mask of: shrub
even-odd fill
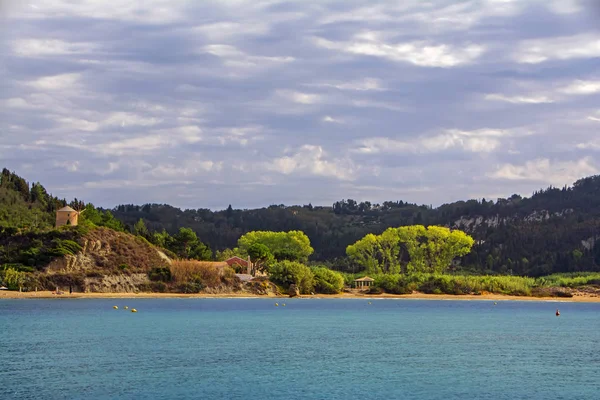
[[[152,281],[159,282],[169,282],[172,280],[172,276],[171,271],[168,267],[156,267],[158,268],[153,268],[149,273],[149,279]]]
[[[316,292],[320,293],[331,294],[335,294],[339,293],[343,290],[344,284],[344,277],[340,273],[336,272],[324,267],[318,267],[312,269],[314,276],[315,285],[314,287]]]
[[[164,293],[167,289],[167,285],[163,282],[151,282],[149,286],[151,291],[154,292]]]
[[[199,284],[203,287],[217,287],[223,284],[228,285],[238,281],[234,271],[224,263],[207,262],[191,260],[177,260],[172,263],[170,267],[173,279],[177,284],[186,284],[191,282],[195,282]]]
[[[177,286],[177,291],[181,293],[189,294],[193,294],[198,293],[203,289],[202,285],[198,283],[194,283],[188,282],[189,283],[184,283]]]
[[[271,279],[275,282],[281,284],[285,288],[289,288],[289,285],[296,284],[301,294],[309,294],[314,290],[315,284],[314,274],[310,268],[305,265],[298,262],[289,261],[285,260],[274,264],[270,267],[269,272]]]

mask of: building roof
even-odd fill
[[[236,265],[246,266],[248,265],[248,261],[236,256],[230,258],[225,261],[229,266],[233,265],[238,264]]]
[[[357,279],[355,279],[355,282],[372,282],[376,281],[374,279],[367,276],[365,276],[365,277]]]
[[[77,211],[72,208],[68,206],[67,206],[65,207],[64,207],[58,210],[58,212],[75,212]]]

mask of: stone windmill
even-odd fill
[[[65,226],[78,226],[78,216],[86,210],[76,210],[71,207],[67,206],[60,209],[56,211],[56,227]]]

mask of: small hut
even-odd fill
[[[66,226],[78,226],[78,220],[79,212],[68,206],[60,209],[56,212],[56,227]]]
[[[365,277],[357,279],[354,280],[355,288],[362,290],[369,289],[373,284],[375,280],[374,279],[367,276],[365,276]]]

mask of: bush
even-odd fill
[[[282,285],[287,289],[291,284],[296,284],[301,294],[308,294],[314,291],[315,283],[314,275],[311,269],[305,265],[298,262],[288,261],[282,261],[272,265],[269,270],[271,280]]]
[[[159,267],[157,268],[153,268],[149,273],[149,278],[151,281],[160,282],[169,282],[172,280],[172,276],[171,271],[168,267]]]
[[[316,292],[320,293],[329,294],[336,294],[342,292],[344,285],[344,278],[341,273],[336,272],[324,267],[319,267],[311,269],[314,275],[315,286],[314,287]]]
[[[533,278],[513,276],[478,276],[437,274],[418,273],[409,275],[390,274],[384,275],[376,275],[374,285],[388,293],[397,294],[407,294],[413,291],[418,291],[430,294],[450,294],[454,295],[469,294],[480,294],[484,291],[496,293],[515,295],[531,295],[531,291],[535,286],[535,281]]]
[[[230,267],[223,263],[206,262],[191,260],[177,260],[172,263],[170,267],[173,279],[177,284],[197,283],[203,287],[212,288],[222,285],[233,285],[239,283],[239,279],[235,276],[235,272]]]
[[[177,286],[177,291],[181,293],[189,294],[193,294],[198,293],[203,289],[202,285],[198,283],[194,283],[188,282],[190,283],[184,283]]]

